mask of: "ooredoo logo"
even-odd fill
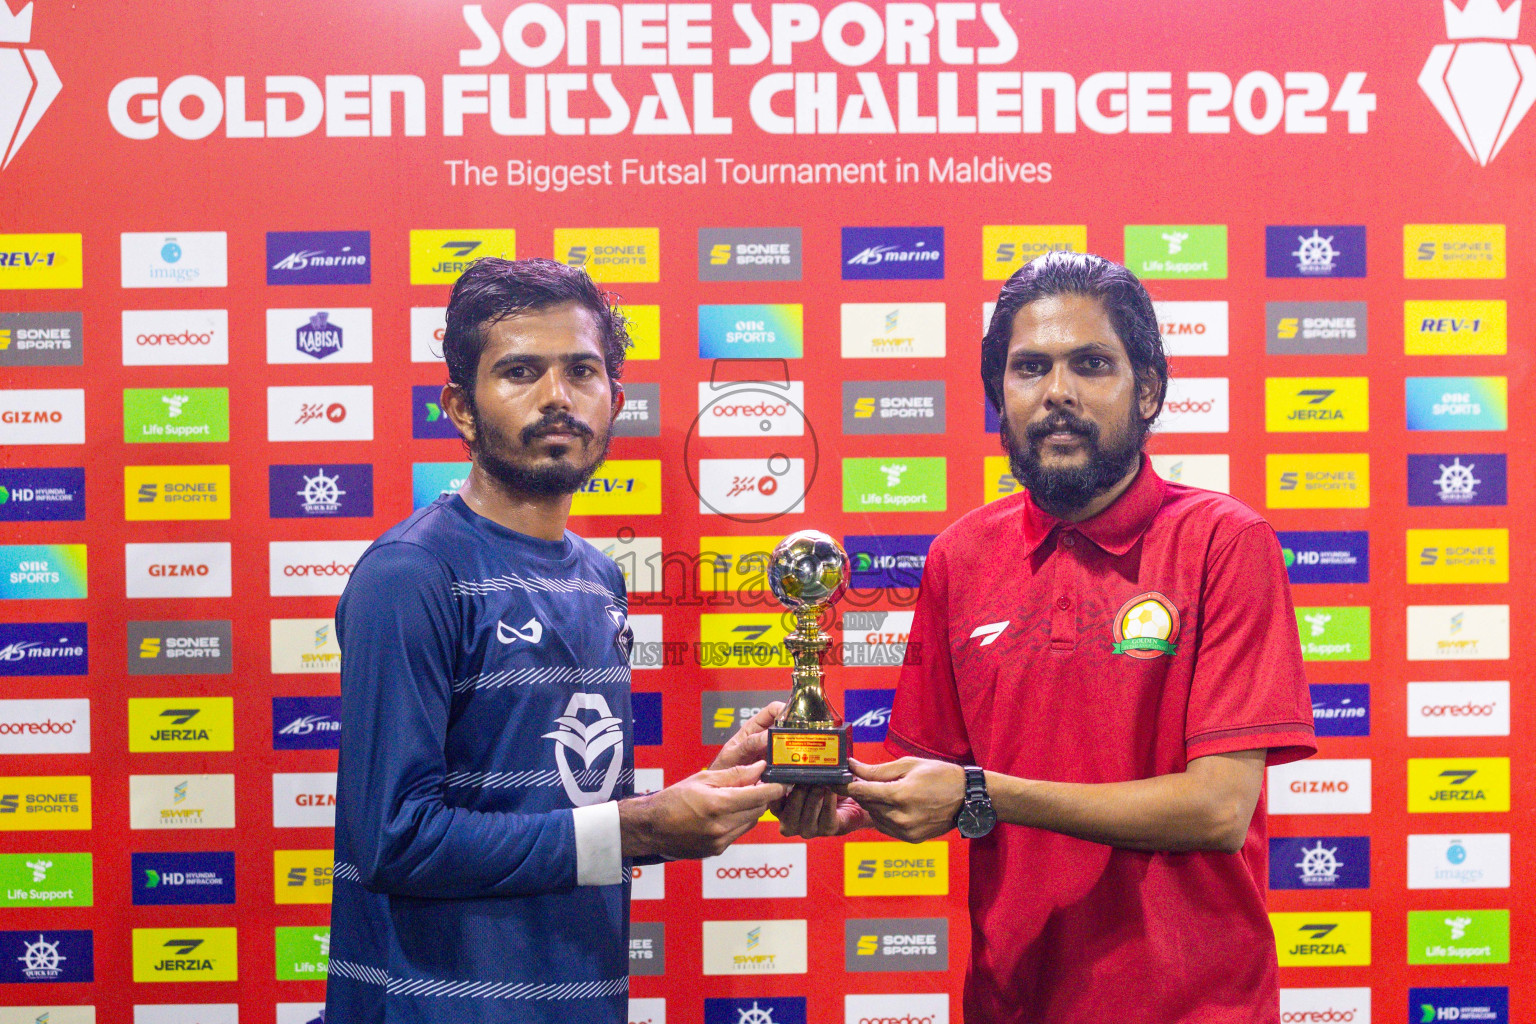
[[[949,1024],[949,996],[945,994],[918,994],[903,993],[875,995],[845,995],[845,1024]]]
[[[372,542],[365,540],[353,541],[271,542],[269,550],[270,560],[270,592],[272,596],[341,595],[358,559]]]
[[[806,896],[806,849],[804,843],[738,844],[719,856],[705,859],[703,863],[703,896],[707,899],[766,898],[798,898]]]
[[[122,361],[125,366],[144,365],[224,365],[228,363],[229,330],[227,309],[204,310],[125,310],[122,315]]]
[[[1282,1024],[1352,1024],[1356,1018],[1356,1010],[1338,1010],[1330,1007],[1322,1010],[1310,1010],[1294,1011],[1281,1014]]]
[[[1510,689],[1508,681],[1470,681],[1466,682],[1408,682],[1408,736],[1506,736],[1510,734]]]
[[[1168,390],[1161,415],[1154,425],[1154,430],[1163,433],[1226,433],[1229,428],[1229,382],[1227,378],[1175,378],[1169,381]]]
[[[0,701],[0,754],[61,754],[90,752],[90,703],[88,699],[17,699]]]
[[[1371,990],[1367,988],[1281,988],[1280,993],[1280,1019],[1283,1024],[1371,1024]]]
[[[759,437],[802,436],[805,432],[804,405],[804,383],[800,381],[734,382],[726,383],[700,382],[698,386],[699,415],[696,423],[698,435],[702,437]]]

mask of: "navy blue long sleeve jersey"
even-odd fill
[[[449,494],[386,532],[359,560],[339,604],[343,737],[339,766],[327,1020],[340,1024],[514,1024],[575,1021],[623,1024],[627,1011],[629,864],[619,861],[616,800],[633,792],[633,755],[626,589],[618,567],[573,533],[556,543],[520,535],[473,513],[458,495]],[[594,861],[611,863],[591,885]]]

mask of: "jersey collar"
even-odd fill
[[[1039,509],[1026,492],[1025,514],[1023,518],[1023,536],[1027,555],[1037,550],[1058,527],[1079,531],[1103,550],[1117,556],[1126,554],[1139,540],[1163,502],[1165,484],[1153,469],[1149,457],[1143,452],[1139,472],[1129,487],[1107,508],[1089,519],[1073,524],[1057,518]]]

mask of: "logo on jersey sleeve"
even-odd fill
[[[575,806],[584,806],[606,802],[611,798],[622,766],[624,738],[621,719],[613,716],[605,699],[599,694],[577,693],[572,695],[563,715],[556,719],[557,729],[541,737],[555,740],[555,758],[560,778],[567,795]],[[582,781],[593,781],[596,776],[593,764],[610,747],[613,753],[597,790],[588,791],[581,788]],[[582,771],[572,770],[568,752],[573,752],[582,759]],[[585,723],[579,716],[582,711],[596,712],[597,718]]]
[[[1114,638],[1113,653],[1122,653],[1139,660],[1146,660],[1176,653],[1179,630],[1179,614],[1173,603],[1165,596],[1155,592],[1149,592],[1134,597],[1127,601],[1116,614],[1112,624]]]

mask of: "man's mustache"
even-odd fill
[[[536,423],[523,428],[519,436],[521,441],[525,446],[538,437],[557,432],[569,433],[584,439],[590,439],[593,435],[593,431],[567,413],[547,413]]]
[[[1091,442],[1097,443],[1100,431],[1097,424],[1064,411],[1060,411],[1050,415],[1046,419],[1028,426],[1025,432],[1026,437],[1032,445],[1037,446],[1049,435],[1061,432],[1075,433],[1084,437]]]

